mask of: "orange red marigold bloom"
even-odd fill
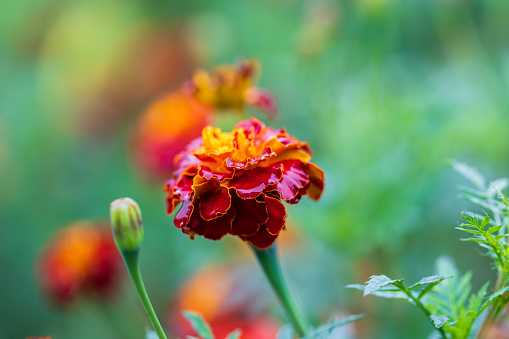
[[[218,240],[228,234],[239,236],[258,248],[266,248],[272,245],[285,225],[286,211],[281,199],[290,204],[297,204],[304,194],[315,200],[319,199],[324,187],[324,172],[310,160],[312,152],[307,143],[298,140],[287,133],[284,128],[275,130],[252,118],[241,122],[230,132],[223,132],[218,128],[207,126],[202,132],[202,137],[196,139],[182,152],[175,157],[175,171],[173,177],[165,183],[164,188],[166,193],[167,213],[172,214],[178,205],[183,204],[174,217],[174,225],[193,238],[196,234],[212,240]]]
[[[37,264],[38,281],[45,292],[56,302],[68,302],[84,292],[92,292],[101,296],[105,296],[112,292],[117,283],[119,273],[122,266],[122,259],[117,250],[109,227],[99,227],[91,222],[77,222],[57,233],[56,237],[48,244],[39,258]]]
[[[189,93],[208,106],[217,109],[229,109],[241,111],[246,104],[251,105],[269,115],[274,115],[277,111],[277,107],[276,100],[269,91],[256,87],[255,86],[261,67],[258,61],[254,59],[243,59],[234,65],[222,65],[210,72],[203,70],[199,70],[195,71],[191,79],[184,86],[184,90]]]
[[[135,131],[133,147],[133,156],[136,164],[149,177],[163,177],[173,170],[173,158],[191,141],[200,135],[202,129],[209,124],[212,119],[212,110],[199,102],[191,96],[180,91],[176,91],[164,96],[153,103],[140,118]]]

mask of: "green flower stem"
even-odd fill
[[[158,319],[150,301],[142,280],[139,265],[139,259],[138,261],[139,253],[139,249],[134,250],[126,251],[121,251],[123,257],[130,276],[135,286],[146,312],[159,339],[167,339],[165,334]]]
[[[275,244],[268,248],[263,250],[251,246],[266,276],[284,308],[291,323],[296,332],[300,337],[304,337],[308,332],[311,327],[291,296],[282,274],[279,264],[276,252],[276,246]]]

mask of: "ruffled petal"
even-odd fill
[[[267,205],[267,210],[269,214],[269,217],[265,225],[268,232],[273,235],[277,236],[279,233],[285,226],[286,211],[284,205],[277,199],[268,196],[264,196],[264,200]]]
[[[200,196],[199,203],[199,208],[200,214],[203,219],[207,221],[218,218],[227,213],[231,206],[231,198],[229,194],[228,189],[224,187],[219,186],[214,189]]]
[[[317,166],[313,163],[309,162],[308,164],[308,168],[310,179],[310,184],[307,190],[307,195],[312,199],[316,201],[320,198],[324,188],[324,179],[325,175],[323,171]]]
[[[261,225],[267,222],[269,216],[266,203],[262,201],[258,201],[255,199],[241,199],[236,194],[232,194],[232,205],[236,212],[236,218],[234,219],[230,233],[233,235],[239,235],[248,236],[256,234],[259,230]]]
[[[298,160],[286,160],[282,162],[283,168],[283,172],[282,179],[276,184],[277,190],[283,200],[290,200],[296,197],[301,189],[308,183],[309,177],[307,168],[306,164]]]
[[[233,179],[229,180],[227,187],[234,188],[239,196],[244,199],[252,199],[257,197],[269,185],[275,184],[281,180],[282,176],[282,164],[275,164],[268,167],[255,167],[249,170],[241,170],[237,171]]]
[[[193,211],[190,219],[188,223],[182,230],[184,233],[188,234],[193,238],[195,234],[197,234],[211,240],[219,240],[227,234],[229,233],[232,227],[232,222],[235,218],[236,213],[234,209],[230,209],[227,214],[212,220],[208,221],[203,219],[198,211]]]
[[[188,201],[184,201],[180,209],[177,213],[174,218],[174,225],[178,228],[182,228],[186,226],[188,224],[189,220],[194,208],[190,200],[186,200]]]
[[[261,155],[258,156],[253,158],[246,158],[239,161],[234,160],[230,157],[227,158],[225,163],[227,167],[232,168],[239,169],[243,169],[249,166],[251,166],[269,158],[274,157],[277,155],[270,147],[266,147]]]
[[[273,235],[268,232],[265,225],[263,225],[262,227],[261,225],[259,232],[253,236],[248,238],[248,240],[253,246],[258,248],[261,249],[265,249],[269,247],[274,243],[278,236],[279,235]]]
[[[221,172],[217,171],[213,171],[209,168],[206,166],[201,166],[198,172],[199,175],[207,180],[214,178],[218,180],[220,182],[224,181],[225,179],[229,179],[233,178],[234,174],[233,170]]]

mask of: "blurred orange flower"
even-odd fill
[[[166,176],[173,170],[173,158],[192,140],[199,136],[203,128],[210,123],[212,116],[212,110],[192,97],[180,91],[176,91],[159,99],[152,104],[140,118],[136,126],[133,143],[133,155],[134,161],[147,176],[159,178]]]
[[[255,87],[257,78],[260,72],[261,67],[259,62],[254,59],[243,59],[234,65],[222,65],[210,72],[203,70],[197,70],[189,81],[184,86],[184,90],[194,96],[206,105],[219,110],[224,109],[228,109],[240,111],[244,109],[245,104],[251,105],[272,117],[277,111],[276,101],[272,94],[266,90]]]
[[[212,240],[219,240],[227,234],[237,235],[254,246],[262,249],[271,246],[285,226],[286,211],[281,199],[291,204],[297,204],[306,193],[313,200],[319,199],[324,187],[324,173],[319,167],[310,162],[311,152],[307,143],[300,141],[286,133],[284,128],[277,130],[267,127],[258,120],[252,118],[238,124],[232,132],[223,132],[218,128],[207,126],[202,133],[202,137],[195,140],[182,152],[174,158],[176,170],[172,179],[168,180],[164,186],[166,194],[167,213],[172,214],[178,204],[182,202],[182,206],[174,218],[174,225],[193,238],[196,234]]]
[[[103,297],[111,293],[117,284],[118,277],[122,264],[122,259],[116,248],[110,228],[95,225],[94,223],[85,221],[75,223],[58,232],[56,236],[46,247],[37,262],[36,270],[41,287],[55,302],[62,303],[68,302],[84,292],[92,292]]]
[[[278,321],[271,317],[260,313],[263,309],[263,296],[259,291],[259,284],[253,284],[254,277],[249,276],[248,272],[240,272],[238,267],[222,265],[222,266],[213,265],[201,269],[177,291],[175,303],[170,311],[168,320],[177,337],[184,337],[195,334],[192,328],[182,315],[181,311],[193,311],[201,315],[204,320],[208,322],[216,338],[223,338],[236,329],[242,329],[241,339],[275,338],[280,325]]]

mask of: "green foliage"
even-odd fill
[[[241,335],[241,333],[242,333],[240,329],[236,329],[238,330],[235,330],[229,334],[227,336],[225,339],[239,339]]]
[[[214,337],[211,330],[209,325],[203,320],[199,314],[193,312],[185,311],[183,312],[182,312],[184,316],[189,322],[192,326],[195,331],[200,335],[202,339],[214,339]],[[230,337],[231,335],[230,334],[229,338],[236,338],[234,337]]]
[[[502,297],[509,287],[502,288],[485,299],[489,283],[484,284],[477,293],[471,294],[472,287],[471,283],[472,273],[468,272],[460,277],[453,261],[447,258],[440,258],[437,262],[437,275],[426,277],[407,288],[402,283],[403,279],[391,279],[384,275],[372,276],[365,285],[354,284],[345,286],[363,291],[365,296],[371,294],[381,297],[406,300],[412,304],[418,306],[432,324],[444,338],[459,339],[469,338],[475,321],[486,308]]]
[[[338,338],[336,330],[341,327],[360,319],[364,317],[363,313],[358,315],[354,315],[341,319],[332,321],[324,325],[311,329],[306,335],[303,339],[336,339]],[[293,328],[288,324],[280,329],[277,335],[277,339],[293,339],[295,335]]]
[[[472,287],[471,282],[472,273],[468,272],[460,277],[453,261],[450,258],[442,257],[437,260],[437,270],[439,274],[453,276],[432,290],[422,302],[431,314],[431,320],[434,322],[435,326],[439,326],[454,339],[468,338],[473,324],[486,307],[491,303],[487,300],[484,305],[482,302],[486,294],[489,283],[487,283],[475,294],[471,294]]]

